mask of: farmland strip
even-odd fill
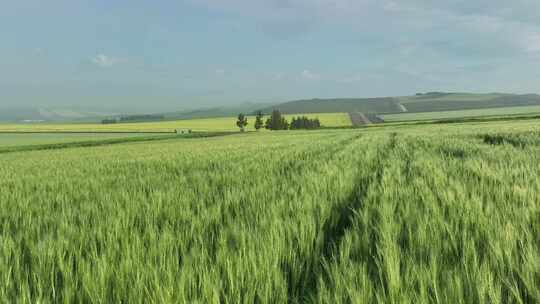
[[[349,114],[353,127],[356,127],[371,124],[371,122],[363,113],[357,112],[350,112]]]
[[[0,148],[0,154],[7,153],[30,151],[51,150],[86,147],[92,147],[112,145],[127,143],[160,141],[165,140],[177,139],[200,138],[204,138],[222,136],[230,135],[233,133],[227,132],[215,132],[211,133],[194,133],[187,135],[179,135],[165,136],[165,135],[149,137],[130,137],[101,140],[87,141],[82,141],[67,143],[49,144],[39,145],[17,146],[2,148]]]

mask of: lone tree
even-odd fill
[[[288,130],[289,128],[289,124],[286,119],[282,116],[279,110],[273,110],[271,117],[266,121],[266,128],[270,130]]]
[[[242,113],[241,112],[238,116],[238,120],[237,120],[236,124],[240,129],[241,132],[243,132],[245,131],[245,127],[248,125],[248,121],[246,116]]]
[[[256,116],[254,126],[257,131],[258,131],[264,126],[263,119],[263,113],[260,111],[259,110],[256,114]]]

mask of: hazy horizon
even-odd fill
[[[0,14],[0,26],[5,29],[0,45],[0,107],[53,107],[138,109],[142,111],[174,111],[251,102],[263,103],[315,98],[401,96],[430,91],[472,92],[537,93],[540,80],[540,3],[531,1],[449,1],[442,3],[419,0],[399,1],[351,0],[231,0],[227,1],[193,0],[153,2],[140,0],[113,2],[108,1],[23,0],[4,4]]]

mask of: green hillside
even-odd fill
[[[31,122],[48,121],[55,122],[78,121],[82,122],[87,121],[94,121],[99,120],[105,117],[116,115],[121,112],[112,110],[92,109],[84,109],[75,107],[55,108],[10,107],[0,104],[0,122]]]
[[[377,113],[398,113],[402,112],[399,102],[396,98],[387,97],[385,98],[354,98],[332,99],[317,99],[292,101],[262,109],[263,113],[269,113],[274,109],[278,109],[282,112],[288,114],[311,113],[327,113],[350,112]]]
[[[521,95],[493,93],[486,94],[454,93],[435,92],[420,94],[413,96],[378,98],[357,98],[335,99],[317,99],[292,101],[269,107],[262,109],[263,112],[268,113],[274,109],[278,109],[286,114],[309,113],[342,112],[361,112],[367,114],[394,114],[406,112],[414,113],[448,111],[453,111],[496,108],[511,107],[534,106],[540,105],[540,95],[534,94]]]
[[[10,107],[0,104],[0,122],[18,123],[23,122],[77,122],[81,123],[98,122],[104,119],[108,119],[124,117],[132,118],[129,122],[140,121],[179,120],[224,117],[230,117],[235,116],[239,113],[253,113],[257,110],[263,107],[270,107],[272,103],[260,103],[246,102],[240,104],[203,108],[199,108],[191,110],[164,112],[152,111],[146,112],[142,112],[131,109],[124,108],[103,110],[105,109],[100,109],[69,107],[53,108],[25,107]],[[160,119],[135,119],[142,115],[152,115]]]
[[[166,120],[175,120],[211,118],[220,117],[232,117],[238,115],[238,113],[243,113],[250,114],[254,113],[262,107],[271,107],[272,103],[255,103],[247,102],[242,104],[227,106],[215,107],[211,108],[199,109],[189,111],[166,113],[163,114]]]
[[[376,116],[381,118],[386,122],[404,121],[427,120],[442,120],[466,118],[477,118],[488,117],[492,118],[497,117],[509,117],[536,115],[540,114],[540,106],[516,106],[514,107],[502,107],[486,109],[478,109],[464,110],[450,111],[428,112],[424,112],[412,113],[414,112],[396,114],[378,115]]]
[[[406,108],[408,112],[424,112],[449,111],[495,108],[540,105],[540,95],[534,94],[521,95],[507,94],[477,94],[455,93],[430,93],[411,97],[405,97],[399,98],[400,103]]]

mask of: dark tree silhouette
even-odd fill
[[[263,113],[260,111],[259,110],[256,114],[256,116],[254,126],[257,131],[258,131],[264,126],[263,119]]]
[[[300,116],[302,117],[293,117],[290,127],[291,130],[298,129],[316,129],[322,127],[318,118],[313,119],[309,119],[309,118],[305,116]]]
[[[270,130],[288,130],[289,128],[289,124],[286,119],[282,116],[279,110],[273,110],[271,117],[266,121],[266,128]]]
[[[241,112],[238,116],[238,118],[236,124],[240,129],[241,132],[243,132],[245,131],[245,127],[248,125],[248,121],[246,116],[242,113]]]

